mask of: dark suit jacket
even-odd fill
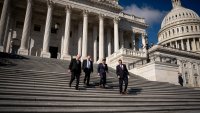
[[[70,63],[69,68],[71,72],[80,73],[81,73],[81,62],[82,61],[78,60],[78,63],[76,59],[72,59]]]
[[[179,83],[183,83],[183,79],[182,76],[178,76],[178,79]]]
[[[118,77],[119,75],[121,79],[122,78],[128,77],[129,73],[125,64],[121,64],[123,65],[123,70],[120,65],[117,65],[116,68],[116,73]]]
[[[102,63],[101,62],[98,66],[97,72],[101,74],[99,75],[104,74],[107,72],[108,72],[108,67],[106,63],[104,67]]]
[[[87,72],[89,70],[91,72],[93,72],[93,61],[90,61],[90,66],[88,70],[87,65],[87,60],[83,60],[82,68],[84,71],[85,72],[87,68]]]

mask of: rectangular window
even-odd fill
[[[16,21],[16,28],[23,29],[24,22],[18,21]]]
[[[36,31],[40,32],[41,30],[41,25],[34,24],[34,31]]]

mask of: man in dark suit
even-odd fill
[[[98,75],[100,76],[100,87],[101,87],[105,88],[106,80],[106,74],[108,71],[108,67],[106,63],[106,59],[104,59],[103,58],[102,63],[99,63],[97,71],[98,71]],[[102,87],[102,85],[103,85],[103,86]]]
[[[183,86],[183,81],[182,74],[178,72],[178,81],[181,86]]]
[[[71,79],[69,85],[70,88],[71,86],[71,85],[75,78],[76,78],[76,85],[75,89],[78,90],[79,86],[79,82],[81,71],[81,61],[80,60],[81,56],[79,54],[78,56],[77,54],[76,59],[72,59],[69,66],[69,70],[67,71],[71,72]]]
[[[116,66],[116,73],[119,79],[119,86],[120,94],[127,94],[127,90],[126,92],[128,84],[129,73],[125,64],[122,64],[122,60],[121,59],[117,62],[119,62],[119,65]],[[124,93],[123,91],[123,81],[125,84]]]
[[[85,73],[84,83],[84,85],[87,79],[87,86],[89,86],[90,76],[91,72],[93,72],[93,63],[90,56],[88,56],[86,60],[83,60],[82,68]]]

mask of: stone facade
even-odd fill
[[[11,53],[15,53],[23,55],[39,56],[42,57],[64,59],[69,60],[73,56],[77,54],[81,54],[83,59],[88,55],[92,56],[95,63],[100,59],[108,57],[117,52],[122,48],[129,49],[133,51],[140,51],[141,44],[146,45],[146,34],[145,29],[148,27],[143,18],[140,18],[133,15],[129,15],[122,12],[122,7],[119,5],[117,0],[19,0],[1,0],[0,3],[1,15],[0,28],[0,43],[1,51]]]
[[[137,74],[149,80],[155,81],[168,82],[175,84],[178,84],[178,72],[181,73],[184,80],[184,86],[193,87],[200,87],[200,53],[199,55],[200,47],[200,19],[198,15],[193,11],[189,9],[185,8],[181,6],[181,0],[172,0],[173,9],[168,13],[161,24],[161,28],[158,34],[158,45],[154,46],[148,50],[148,59],[140,60],[134,62],[129,64],[129,67],[133,73]]]

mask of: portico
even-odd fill
[[[120,12],[122,11],[121,6],[115,3],[105,6],[102,2],[98,2],[101,6],[101,8],[97,6],[92,6],[88,4],[98,1],[89,0],[88,3],[82,3],[72,1],[68,1],[44,0],[40,1],[36,0],[24,0],[15,4],[15,10],[12,9],[11,15],[15,14],[16,18],[9,21],[12,26],[8,26],[10,30],[7,34],[9,33],[12,40],[12,44],[20,48],[16,49],[18,54],[25,55],[30,55],[43,57],[48,58],[52,58],[51,54],[56,54],[51,52],[50,48],[58,48],[57,54],[57,58],[66,60],[70,60],[72,56],[76,55],[77,53],[82,55],[82,59],[89,55],[93,56],[94,62],[110,56],[114,53],[118,52],[120,48],[126,48],[135,51],[139,51],[139,47],[144,48],[144,45],[147,43],[144,35],[147,26],[144,21],[144,19],[122,13]],[[2,23],[5,23],[5,18],[9,17],[4,13],[8,12],[8,7],[10,3],[6,0],[1,4],[3,4],[3,8],[1,16],[1,25],[0,27],[5,27]],[[3,52],[12,52],[12,50],[10,42],[6,42],[10,44],[2,44],[2,40],[1,45],[11,49],[10,51],[6,50]],[[0,38],[3,40],[2,36],[5,35],[1,33],[3,29],[1,29],[0,34],[2,35]],[[54,28],[56,24],[59,28]],[[138,27],[133,26],[137,25]],[[141,39],[141,42],[138,41]],[[138,43],[142,43],[142,47],[141,44]]]

